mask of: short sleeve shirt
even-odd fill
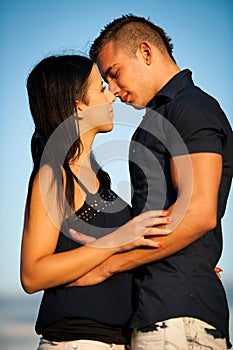
[[[191,153],[209,152],[221,154],[223,161],[222,175],[219,192],[218,205],[218,223],[215,229],[208,232],[197,241],[176,254],[160,261],[148,264],[135,270],[135,306],[131,326],[138,328],[146,326],[154,322],[176,317],[188,316],[199,318],[216,327],[228,338],[228,308],[224,290],[215,275],[214,269],[221,255],[222,245],[221,219],[224,213],[233,173],[233,139],[231,127],[224,113],[216,100],[194,85],[190,71],[187,69],[175,75],[149,103],[144,118],[132,137],[129,155],[129,166],[133,191],[132,198],[132,205],[134,216],[145,210],[168,208],[176,201],[177,193],[172,183],[170,167],[170,160],[174,157]],[[208,281],[208,289],[204,281]]]

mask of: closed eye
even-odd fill
[[[105,86],[102,80],[101,88],[101,92],[104,92],[106,89],[106,84]]]
[[[118,75],[118,70],[113,73],[112,72],[110,76],[111,80],[112,80],[116,79]]]
[[[119,69],[115,70],[114,71],[113,69],[109,71],[106,79],[108,84],[113,80],[117,79],[119,71]]]

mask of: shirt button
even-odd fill
[[[73,344],[72,347],[72,349],[77,349],[79,347],[75,344]]]

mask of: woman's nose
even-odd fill
[[[112,103],[115,102],[116,98],[116,96],[109,90],[107,90],[108,96],[107,94],[108,100],[111,104]]]

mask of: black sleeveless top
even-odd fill
[[[97,285],[84,287],[68,287],[60,286],[45,290],[42,300],[36,324],[36,332],[49,340],[62,341],[82,339],[82,338],[112,343],[126,343],[126,336],[124,333],[124,328],[131,315],[131,292],[132,282],[130,273],[126,272],[117,274]],[[79,185],[86,193],[86,198],[84,203],[81,208],[72,215],[63,221],[55,253],[72,250],[82,245],[69,237],[69,229],[72,228],[78,231],[98,238],[117,229],[130,219],[131,215],[129,205],[120,198],[109,188],[104,188],[100,185],[99,189],[95,194],[90,193],[80,181],[74,176]]]

